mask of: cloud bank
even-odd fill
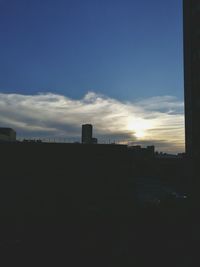
[[[69,98],[65,96],[51,93],[42,93],[35,95],[7,94],[0,94],[0,127],[11,127],[15,129],[19,137],[34,138],[66,138],[67,141],[72,140],[80,140],[81,125],[85,123],[90,123],[94,125],[94,135],[99,138],[100,142],[106,141],[127,142],[135,144],[148,145],[155,144],[157,150],[167,152],[171,152],[175,153],[184,151],[184,127],[183,102],[178,101],[175,97],[169,96],[162,96],[139,100],[135,102],[124,102],[92,92],[88,92],[82,99],[77,100]]]

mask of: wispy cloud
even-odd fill
[[[172,152],[179,152],[184,151],[184,126],[183,103],[172,96],[162,96],[139,100],[135,102],[124,102],[92,92],[88,92],[83,98],[79,100],[71,99],[65,96],[50,93],[33,95],[7,94],[0,94],[0,125],[12,127],[16,129],[19,136],[35,137],[62,137],[80,139],[81,124],[90,123],[94,125],[95,134],[100,140],[123,141],[127,141],[145,145],[156,144],[157,150]]]

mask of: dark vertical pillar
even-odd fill
[[[200,128],[200,0],[183,0],[183,11],[184,33],[184,73],[185,95],[185,123],[186,145],[186,152],[189,162],[191,162],[191,180],[193,196],[199,199],[200,171]]]
[[[191,158],[192,154],[192,102],[192,64],[191,60],[192,56],[191,57],[192,50],[191,29],[191,10],[190,5],[191,7],[190,1],[186,1],[184,0],[183,3],[183,17],[184,39],[184,82],[185,110],[185,132],[186,150],[187,156]]]

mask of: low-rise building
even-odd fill
[[[7,142],[12,142],[16,141],[16,132],[11,128],[0,127],[0,141]]]

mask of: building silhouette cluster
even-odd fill
[[[126,145],[122,145],[127,148],[127,150],[131,156],[139,158],[153,158],[155,155],[155,147],[153,146],[147,146],[146,148],[142,147],[139,145],[132,145],[130,146]],[[89,124],[83,124],[82,127],[81,143],[84,144],[92,145],[94,144],[98,144],[98,139],[93,137],[93,125]],[[0,128],[0,142],[19,142],[16,138],[16,131],[11,128],[2,128],[4,127]],[[23,139],[23,143],[35,144],[35,143],[39,144],[43,143],[42,140],[38,139],[33,139],[35,140],[29,139]],[[115,143],[106,144],[109,146],[114,145],[116,145]],[[75,142],[72,144],[79,144],[79,142]]]
[[[128,149],[133,157],[135,157],[145,159],[153,158],[155,155],[155,147],[153,146],[147,146],[146,148],[139,146],[141,145],[138,145],[134,146],[129,146]]]

